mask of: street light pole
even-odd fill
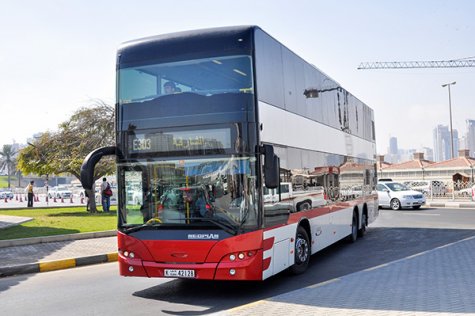
[[[454,82],[441,85],[443,86],[441,87],[448,87],[449,103],[450,124],[450,129],[451,153],[451,157],[453,160],[454,156],[454,150],[453,137],[452,118],[451,98],[451,93],[450,89],[451,85],[455,85],[456,84],[455,80]]]

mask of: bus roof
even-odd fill
[[[157,53],[161,62],[166,62],[178,60],[185,58],[189,55],[198,58],[200,54],[207,58],[211,54],[218,52],[222,55],[246,54],[250,54],[252,50],[252,35],[255,30],[260,28],[256,26],[233,26],[231,27],[221,27],[178,32],[153,36],[134,40],[123,43],[118,50],[118,58],[117,62],[119,68],[138,66],[145,62],[149,62],[157,59]]]

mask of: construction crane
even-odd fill
[[[414,61],[392,62],[363,62],[358,66],[357,70],[378,69],[396,69],[419,68],[458,68],[475,67],[475,61],[474,57],[470,57],[466,58],[454,60],[442,61]]]

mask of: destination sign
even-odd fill
[[[209,129],[178,131],[165,131],[136,134],[129,134],[128,137],[129,151],[132,153],[170,152],[175,152],[209,150],[231,149],[231,128],[220,128],[218,129]]]

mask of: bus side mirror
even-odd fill
[[[268,165],[267,162],[264,167],[265,169],[265,183],[266,187],[272,189],[277,188],[279,187],[280,173],[280,159],[275,154],[272,158],[272,164]]]
[[[269,145],[263,145],[261,148],[260,153],[265,155],[264,169],[265,185],[268,189],[273,189],[279,187],[280,173],[280,161],[279,157],[274,154],[273,146]]]

